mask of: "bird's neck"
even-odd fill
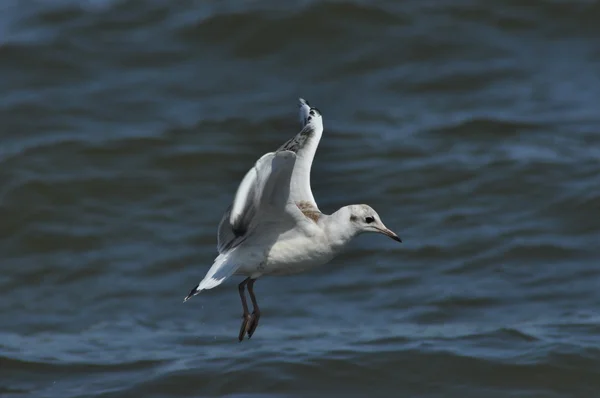
[[[343,208],[328,216],[324,221],[324,229],[327,235],[330,244],[333,251],[337,253],[338,252],[343,251],[348,244],[357,234],[356,230],[351,224],[349,220],[350,214]]]

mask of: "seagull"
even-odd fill
[[[322,113],[300,97],[299,111],[302,130],[275,151],[263,155],[245,175],[238,188],[232,203],[226,210],[218,226],[217,239],[218,256],[200,283],[185,297],[184,302],[203,291],[217,287],[234,274],[247,277],[238,285],[243,310],[242,321],[238,337],[240,343],[247,334],[249,340],[257,328],[261,314],[254,292],[254,283],[259,277],[273,275],[290,275],[308,271],[329,262],[347,247],[354,237],[367,232],[376,232],[387,236],[398,242],[402,242],[399,236],[385,226],[376,211],[366,204],[354,204],[343,207],[331,215],[323,214],[319,209],[311,191],[310,174],[313,159],[323,132]],[[254,311],[249,312],[245,292],[247,288]]]

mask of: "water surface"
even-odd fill
[[[4,397],[167,397],[214,396],[247,397],[363,396],[376,397],[593,397],[600,391],[600,267],[600,155],[599,2],[543,0],[530,5],[510,0],[401,2],[381,1],[230,2],[111,0],[32,2],[9,0],[0,5],[0,315],[0,395]],[[264,317],[252,340],[237,343],[241,311],[235,279],[182,305],[183,296],[204,276],[216,254],[216,227],[242,176],[260,155],[277,148],[299,130],[296,101],[301,95],[324,113],[325,132],[313,167],[312,191],[327,214],[348,203],[369,203],[404,240],[402,246],[380,236],[361,236],[346,253],[325,267],[299,276],[263,278],[255,284]]]

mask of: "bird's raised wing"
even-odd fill
[[[299,112],[300,120],[303,126],[300,132],[280,147],[279,150],[287,150],[295,153],[297,158],[291,180],[291,185],[290,200],[296,203],[299,207],[309,209],[312,211],[319,212],[318,207],[312,193],[310,182],[310,175],[312,163],[323,132],[323,127],[322,116],[318,109],[310,106],[308,102],[301,98],[299,100]]]
[[[290,181],[296,160],[295,153],[288,151],[276,151],[263,155],[248,172],[240,184],[237,191],[233,202],[219,226],[218,237],[219,255],[200,283],[183,299],[186,301],[203,290],[215,287],[234,274],[241,264],[232,258],[238,245],[248,239],[256,239],[261,242],[270,237],[277,237],[283,232],[289,230],[301,212],[289,201],[290,189]]]
[[[217,238],[217,249],[219,253],[225,252],[230,244],[234,241],[236,237],[229,222],[231,211],[233,205],[231,203],[225,211],[220,222],[218,227]]]
[[[299,102],[299,116],[302,127],[300,132],[280,147],[277,151],[289,151],[295,153],[296,158],[290,182],[289,200],[297,205],[304,214],[312,218],[318,218],[320,211],[313,196],[310,183],[310,173],[313,160],[323,132],[322,116],[318,109],[310,106],[308,102],[300,97]],[[246,174],[239,187],[234,202],[226,210],[219,224],[217,236],[217,251],[222,253],[239,242],[243,228],[247,223],[248,219],[253,217],[253,208],[248,206],[250,202],[241,198],[252,197],[255,187],[257,173],[256,166]],[[237,220],[237,224],[232,223]],[[237,233],[234,228],[238,228]],[[236,198],[240,195],[240,199]]]
[[[285,206],[289,202],[292,175],[297,158],[295,153],[288,151],[277,151],[264,154],[247,173],[240,184],[232,204],[225,213],[218,227],[218,250],[220,254],[234,247],[245,239],[250,229],[262,219],[270,219],[285,218]]]

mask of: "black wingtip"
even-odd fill
[[[306,105],[310,107],[310,105],[308,101],[301,97],[299,97],[299,105],[301,106]]]
[[[196,294],[197,290],[197,286],[195,286],[185,298],[183,302],[185,303],[188,300]]]

